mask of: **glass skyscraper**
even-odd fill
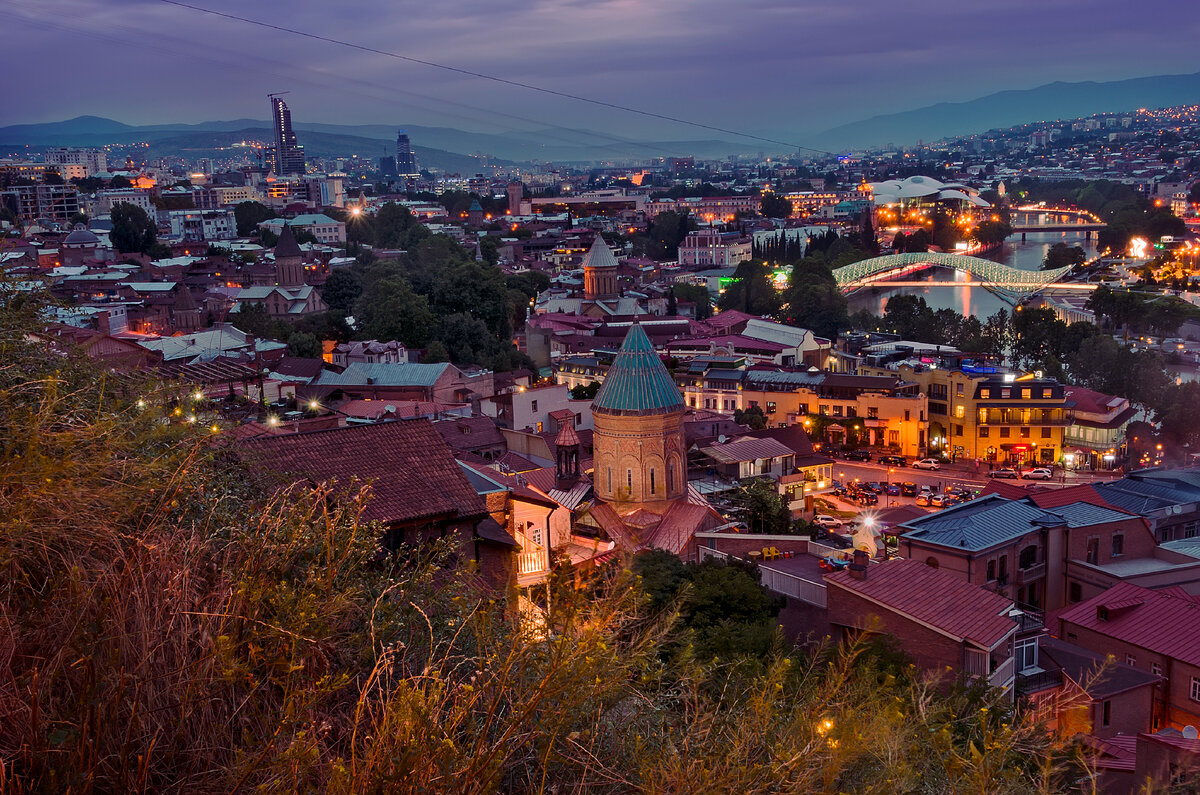
[[[397,143],[396,169],[399,177],[419,177],[420,175],[415,156],[411,148],[409,137],[404,130],[398,132]]]
[[[299,145],[292,127],[290,112],[285,102],[277,96],[270,96],[275,137],[275,144],[272,161],[272,171],[278,175],[304,174],[305,170],[303,147]]]

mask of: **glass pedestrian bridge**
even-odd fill
[[[928,266],[942,267],[966,273],[979,281],[969,286],[981,286],[1014,305],[1033,294],[1057,282],[1072,270],[1070,266],[1051,270],[1023,270],[980,258],[958,254],[924,252],[886,255],[863,260],[834,270],[833,274],[837,284],[843,293],[849,293]]]

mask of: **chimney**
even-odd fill
[[[853,562],[848,566],[851,578],[858,580],[866,580],[868,567],[868,553],[860,549],[856,549],[853,554]]]

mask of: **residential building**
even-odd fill
[[[318,242],[330,245],[337,245],[346,243],[346,226],[344,222],[338,221],[323,214],[313,213],[299,215],[291,219],[271,219],[259,224],[259,229],[266,229],[277,235],[281,235],[284,226],[288,226],[295,232],[306,231],[313,235]]]
[[[50,147],[43,152],[43,160],[48,164],[63,166],[73,165],[82,166],[86,169],[85,177],[108,172],[106,153],[101,149],[89,149],[65,147]],[[64,172],[63,177],[68,178]]]
[[[25,224],[43,218],[59,224],[66,224],[73,217],[79,213],[81,208],[78,191],[72,185],[45,184],[13,186],[0,192],[0,201],[6,206]]]
[[[1200,599],[1177,588],[1153,590],[1128,583],[1120,583],[1105,591],[1060,612],[1049,622],[1048,629],[1059,638],[1101,655],[1110,655],[1130,666],[1161,678],[1151,718],[1151,729],[1200,727]]]
[[[334,347],[330,357],[332,365],[343,368],[355,363],[376,364],[407,363],[411,361],[410,353],[403,344],[397,341],[381,342],[374,340],[339,343]]]
[[[731,267],[748,260],[753,256],[751,239],[734,234],[722,233],[709,230],[689,232],[678,248],[678,259],[681,267],[698,269]]]
[[[422,400],[450,404],[467,403],[493,393],[494,376],[489,370],[468,374],[448,363],[415,363],[375,364],[353,363],[342,374],[326,370],[302,391],[304,397],[316,398],[324,402],[328,398],[334,398]],[[490,424],[494,424],[490,418],[483,418]]]
[[[950,573],[927,566],[916,560],[895,559],[869,566],[867,553],[859,549],[854,556],[854,563],[846,570],[826,575],[828,621],[844,638],[865,632],[889,634],[921,669],[982,680],[992,686],[1011,689],[1015,679],[1013,640],[1019,627],[1012,616],[1014,605],[1010,599],[968,583]]]
[[[157,209],[153,203],[148,192],[135,189],[118,189],[114,190],[100,190],[95,195],[95,199],[90,203],[93,216],[110,215],[114,205],[120,203],[130,204],[141,208],[151,220],[155,220],[157,216]]]
[[[162,211],[161,215],[165,215],[170,229],[170,237],[185,242],[198,242],[232,240],[237,237],[237,222],[232,208],[217,210],[174,210]]]
[[[544,383],[536,386],[513,386],[495,395],[486,397],[480,402],[479,409],[483,415],[493,418],[500,427],[519,430],[532,430],[539,433],[552,426],[551,414],[566,410],[572,416],[572,427],[590,429],[592,425],[590,401],[571,399],[567,385],[551,383]]]
[[[1146,520],[1106,505],[1089,485],[1070,489],[1033,493],[1016,500],[991,494],[900,524],[899,551],[902,556],[954,574],[966,581],[1011,597],[1021,606],[1038,610],[1053,610],[1096,594],[1123,577],[1143,575],[1142,568],[1170,570],[1184,557],[1167,561],[1156,558],[1156,544]],[[1180,576],[1194,581],[1200,571],[1186,566]],[[1123,571],[1121,564],[1137,560],[1134,571]]]
[[[1124,447],[1126,427],[1136,414],[1128,399],[1105,394],[1079,386],[1068,386],[1063,389],[1067,402],[1071,409],[1073,424],[1066,428],[1064,435],[1064,464],[1070,468],[1079,469],[1113,469]]]
[[[906,363],[892,369],[876,366],[859,366],[859,374],[899,375],[902,380],[916,383],[928,399],[930,447],[954,458],[979,459],[1003,464],[1032,465],[1058,462],[1062,460],[1065,431],[1075,422],[1063,385],[1051,379],[997,372],[997,368],[961,365],[950,369],[932,365]]]
[[[353,480],[368,485],[369,495],[361,515],[363,520],[378,522],[382,528],[381,547],[392,554],[450,537],[460,545],[454,561],[475,564],[485,584],[500,592],[514,582],[514,558],[520,544],[490,515],[487,504],[469,481],[446,443],[428,420],[416,419],[310,432],[252,438],[238,443],[236,452],[250,468],[260,468],[292,478],[294,482],[307,485],[334,482],[347,485]]]
[[[1137,513],[1148,520],[1159,543],[1200,538],[1200,468],[1169,470],[1149,469],[1132,472],[1120,479],[1096,485],[1097,490],[1107,502],[1133,513]]]

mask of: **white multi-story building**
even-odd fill
[[[284,224],[289,225],[295,233],[302,230],[310,232],[318,242],[325,244],[344,244],[346,240],[346,224],[322,214],[303,214],[291,219],[272,219],[265,221],[259,225],[260,229],[266,228],[276,235],[281,234]]]
[[[159,214],[160,221],[164,215],[170,227],[170,236],[175,239],[191,242],[222,240],[233,240],[236,236],[237,227],[234,212],[231,208],[222,210],[171,210]]]
[[[137,206],[144,210],[151,219],[155,219],[157,210],[147,192],[134,189],[115,189],[98,191],[95,198],[89,202],[91,216],[110,215],[114,204],[123,203]]]
[[[752,258],[752,243],[750,239],[711,231],[698,231],[689,233],[678,248],[680,267],[705,268],[733,266]]]
[[[53,147],[46,150],[44,157],[45,163],[63,166],[82,166],[86,168],[88,176],[107,172],[107,161],[105,151],[97,149],[88,149],[64,147]],[[64,178],[68,178],[64,172]]]

